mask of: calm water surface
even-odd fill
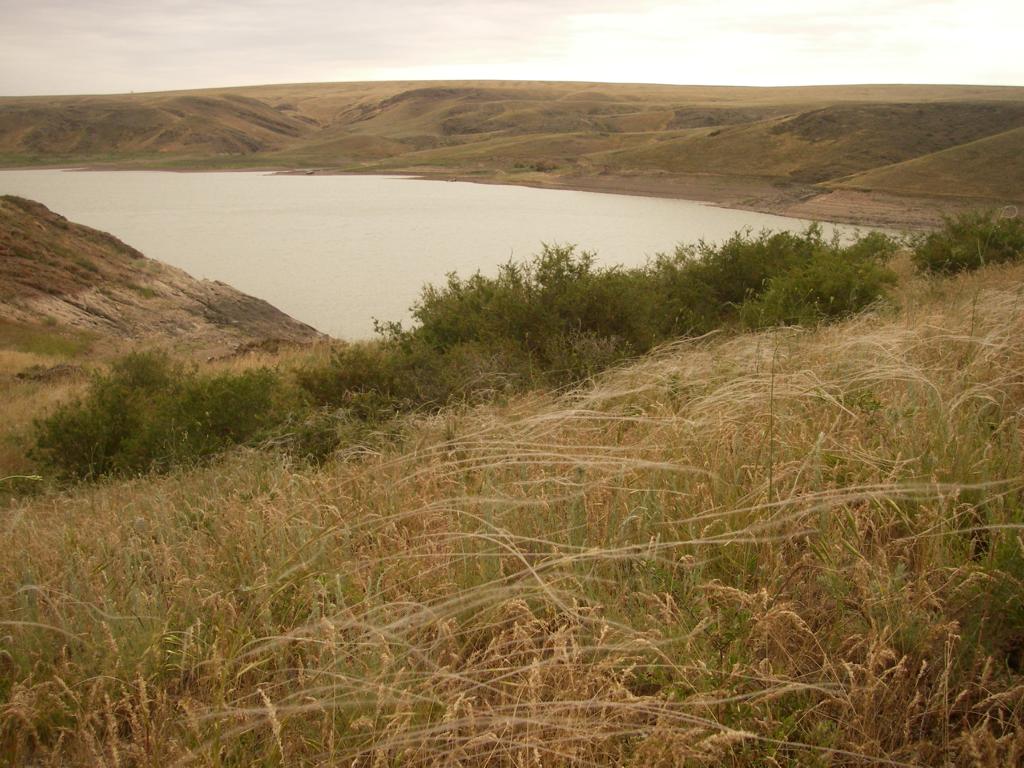
[[[149,256],[184,269],[196,277],[220,280],[267,301],[295,317],[340,338],[372,336],[372,319],[404,319],[424,284],[443,280],[448,272],[493,274],[498,264],[535,255],[543,243],[571,243],[597,252],[601,264],[639,265],[658,252],[670,251],[677,243],[721,239],[744,227],[799,230],[808,222],[783,217],[717,208],[689,201],[376,176],[277,176],[258,173],[84,172],[37,170],[0,172],[0,194],[15,194],[37,200],[71,220],[110,232]]]

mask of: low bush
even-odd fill
[[[1024,220],[990,211],[986,212],[967,212],[955,217],[946,217],[942,229],[919,236],[912,244],[913,251],[912,260],[920,272],[948,274],[974,270],[985,265],[1003,263],[1018,260],[1024,257]]]
[[[486,344],[473,341],[460,342],[444,350],[428,347],[420,339],[386,339],[354,344],[343,344],[334,350],[328,362],[308,365],[296,371],[297,383],[314,405],[345,409],[348,414],[366,421],[380,421],[398,413],[423,408],[431,409],[443,406],[456,399],[461,400],[486,392],[518,390],[522,388],[529,373],[527,364],[516,356],[516,349],[506,349],[498,342]]]
[[[659,285],[658,295],[663,323],[658,332],[662,339],[709,332],[740,318],[747,327],[835,319],[858,311],[879,298],[885,286],[895,277],[884,265],[899,247],[896,239],[874,231],[844,244],[837,235],[827,240],[820,225],[814,224],[801,233],[763,232],[754,237],[749,231],[737,233],[718,246],[703,241],[694,246],[680,246],[671,257],[660,256],[649,270]],[[831,277],[830,272],[838,268],[841,276]]]
[[[651,285],[645,271],[597,267],[593,252],[578,252],[573,246],[544,246],[541,253],[528,262],[504,264],[493,279],[477,273],[464,280],[451,273],[445,286],[427,286],[411,312],[417,325],[411,332],[396,332],[393,337],[407,346],[411,343],[442,353],[466,343],[481,344],[488,348],[514,347],[545,371],[562,368],[562,362],[551,354],[567,347],[573,337],[587,336],[613,339],[624,349],[647,349],[658,335],[650,322]]]
[[[749,328],[801,324],[810,325],[850,315],[879,300],[885,295],[885,290],[896,281],[896,274],[873,258],[859,259],[846,254],[826,253],[807,263],[770,279],[765,290],[759,296],[744,303],[742,309],[742,319]]]
[[[506,264],[494,279],[477,274],[464,280],[452,274],[444,286],[427,288],[412,312],[417,325],[406,333],[391,326],[392,338],[415,340],[440,353],[466,341],[517,348],[537,369],[574,380],[629,355],[642,353],[670,338],[704,333],[724,326],[745,315],[753,317],[773,306],[766,322],[793,322],[836,318],[858,311],[878,299],[895,276],[884,265],[899,245],[895,239],[875,231],[845,244],[836,236],[828,240],[817,224],[800,233],[739,232],[718,246],[705,242],[681,247],[638,268],[598,267],[591,252],[578,252],[570,246],[545,246],[541,254],[525,264]],[[745,306],[753,304],[755,312],[743,312]]]
[[[200,374],[156,353],[134,353],[115,363],[108,374],[96,376],[84,397],[66,404],[36,425],[35,456],[60,475],[77,479],[89,479],[112,474],[129,475],[203,460],[229,447],[261,438],[286,419],[299,403],[275,372],[265,369],[240,373]]]
[[[269,443],[295,459],[313,465],[319,465],[341,450],[374,442],[376,424],[357,417],[345,409],[324,406],[295,412],[294,418],[284,425]]]
[[[672,338],[701,334],[740,321],[749,326],[828,320],[856,312],[880,298],[895,276],[883,265],[896,249],[896,240],[875,232],[846,243],[824,237],[820,226],[812,225],[804,233],[739,232],[720,245],[703,242],[681,247],[638,268],[599,267],[594,254],[567,246],[544,246],[541,253],[527,262],[503,264],[495,277],[449,275],[444,285],[426,287],[412,310],[414,325],[409,330],[396,323],[380,324],[381,339],[374,343],[343,346],[330,362],[299,371],[298,382],[317,404],[343,408],[369,421],[413,408],[433,408],[480,393],[575,383]]]

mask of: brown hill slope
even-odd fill
[[[285,85],[170,93],[0,99],[0,165],[103,164],[179,168],[298,168],[334,171],[406,171],[504,182],[694,197],[727,204],[778,210],[823,193],[852,174],[864,174],[857,187],[875,192],[918,195],[951,190],[960,197],[987,202],[1023,199],[1019,185],[1006,184],[1002,156],[1024,150],[1024,88],[967,86],[858,86],[771,88],[492,81],[354,83]],[[891,175],[872,171],[973,144],[952,166],[921,164],[910,188]],[[949,184],[948,174],[972,179],[970,184]],[[984,138],[1005,136],[993,145]]]
[[[271,339],[302,343],[320,338],[319,332],[289,317],[262,300],[244,294],[222,283],[197,280],[180,270],[148,258],[110,235],[69,221],[38,203],[10,195],[0,197],[0,325],[73,329],[121,339],[177,339],[197,348],[218,349]]]
[[[903,103],[830,106],[786,117],[687,132],[606,155],[607,164],[626,169],[660,169],[669,171],[767,175],[807,182],[819,182],[933,153],[1024,125],[1024,103],[973,103],[939,102],[923,104]]]
[[[260,101],[234,94],[216,97],[199,95],[174,95],[157,101],[102,97],[60,100],[55,103],[37,100],[15,100],[0,107],[3,116],[0,147],[5,151],[28,156],[97,157],[116,155],[133,156],[160,153],[176,153],[197,156],[225,154],[245,154],[279,148],[289,140],[300,137],[309,127],[306,122],[278,111]]]
[[[921,157],[892,165],[869,170],[838,182],[836,186],[853,189],[876,188],[881,187],[908,194],[979,195],[995,195],[1010,201],[1024,201],[1024,126]]]

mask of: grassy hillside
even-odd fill
[[[0,512],[9,557],[0,560],[0,751],[13,765],[366,765],[726,765],[1017,765],[1024,754],[1024,553],[1022,545],[1024,311],[1022,266],[999,266],[952,278],[913,277],[906,264],[894,303],[832,327],[714,335],[672,344],[568,393],[527,395],[410,418],[314,469],[271,451],[239,451],[208,468],[94,484],[20,499]],[[32,382],[41,401],[52,384]]]
[[[647,168],[674,171],[766,175],[810,182],[818,182],[932,153],[1021,126],[1024,121],[1024,103],[988,104],[941,102],[921,104],[876,104],[831,106],[777,119],[664,136],[660,142],[609,153],[608,162],[623,168]]]
[[[847,188],[866,188],[881,187],[908,194],[994,195],[1009,201],[1021,201],[1020,190],[1024,189],[1024,128],[1019,128],[960,145],[922,157],[860,173],[837,182],[837,186]]]
[[[949,195],[982,200],[1021,200],[1020,186],[1005,181],[1021,166],[1024,88],[966,86],[871,86],[756,88],[488,81],[484,82],[400,82],[288,85],[202,91],[108,96],[0,98],[0,163],[10,166],[77,163],[179,168],[303,168],[324,171],[413,171],[530,184],[557,185],[696,197],[737,205],[752,197],[750,205],[776,210],[827,190],[827,185],[859,173],[857,188],[882,193]],[[914,185],[877,170],[906,162],[917,162]],[[965,148],[953,164],[941,154]],[[720,178],[743,186],[731,190]]]

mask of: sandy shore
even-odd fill
[[[811,220],[899,230],[922,230],[939,226],[943,216],[974,207],[989,207],[999,205],[998,201],[975,200],[962,198],[907,196],[871,191],[826,188],[776,179],[692,174],[585,175],[456,173],[447,170],[394,168],[389,170],[343,171],[332,169],[314,169],[278,171],[290,175],[399,175],[422,179],[508,185],[690,200],[727,208],[760,212]]]
[[[922,230],[940,225],[943,214],[966,206],[951,201],[901,197],[874,192],[861,192],[845,190],[824,190],[800,184],[779,184],[759,179],[736,179],[717,177],[675,177],[670,179],[621,177],[609,179],[597,178],[570,179],[553,187],[634,195],[644,195],[694,200],[732,209],[747,210],[805,219],[893,229]]]
[[[926,230],[940,225],[943,217],[969,208],[997,206],[1000,202],[957,198],[906,196],[879,192],[842,189],[825,189],[809,185],[758,178],[711,176],[568,176],[544,178],[489,177],[430,174],[416,174],[423,178],[447,178],[478,183],[523,185],[539,188],[559,189],[692,200],[730,209],[747,210],[811,220],[899,230]]]

